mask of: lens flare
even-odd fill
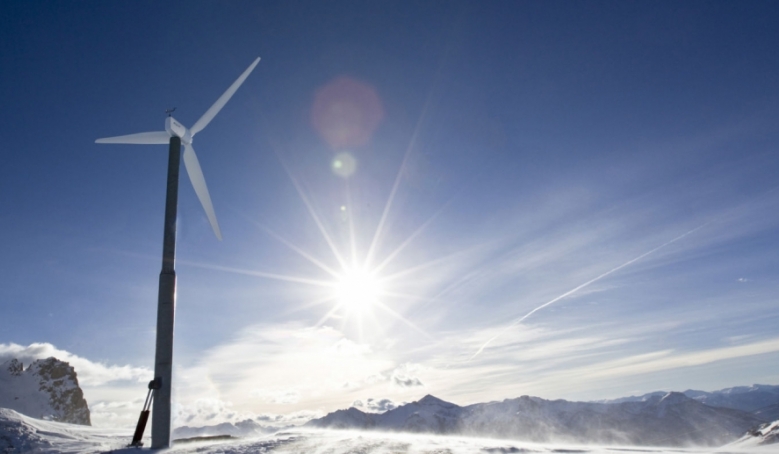
[[[383,107],[380,98],[373,87],[363,82],[347,77],[342,76],[335,79],[321,88],[316,92],[311,111],[311,120],[314,127],[323,139],[335,150],[358,147],[367,143],[382,120],[384,115]]]
[[[349,152],[342,152],[335,156],[331,165],[332,170],[335,174],[344,178],[347,178],[355,172],[357,167],[357,161]]]

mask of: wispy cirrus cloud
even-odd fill
[[[592,327],[561,331],[535,327],[521,327],[496,341],[490,354],[469,361],[468,348],[462,345],[477,346],[490,332],[475,332],[465,338],[459,337],[461,345],[428,363],[421,375],[428,387],[443,395],[469,402],[489,400],[496,394],[502,398],[528,394],[550,398],[595,399],[601,396],[618,396],[623,392],[662,374],[673,375],[687,369],[688,384],[678,387],[684,389],[694,386],[711,389],[724,387],[738,379],[724,374],[712,374],[709,380],[694,372],[709,367],[728,370],[732,361],[754,360],[768,365],[779,356],[779,338],[743,338],[721,340],[727,345],[694,347],[652,348],[656,339],[666,333],[684,329],[694,323],[686,322],[665,322],[656,324],[648,324],[636,330],[611,322]],[[442,343],[452,340],[446,337]]]

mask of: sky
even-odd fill
[[[349,405],[375,412],[431,394],[460,405],[532,395],[549,399],[596,400],[667,390],[711,390],[756,383],[779,384],[779,183],[779,87],[779,6],[774,2],[456,2],[40,2],[3,2],[0,18],[0,242],[0,360],[57,357],[75,366],[96,426],[133,426],[153,373],[157,289],[161,260],[167,146],[94,144],[101,137],[164,129],[165,110],[190,127],[258,56],[261,62],[222,111],[194,141],[224,239],[218,242],[183,170],[179,189],[176,334],[174,352],[174,425],[201,425],[252,418],[268,424],[298,423]]]

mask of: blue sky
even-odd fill
[[[178,307],[175,345],[178,423],[201,424],[244,417],[297,421],[359,401],[411,401],[430,393],[461,404],[532,394],[547,398],[602,399],[663,389],[714,389],[750,383],[777,383],[779,358],[779,281],[778,103],[779,6],[771,2],[431,2],[409,5],[392,2],[165,2],[4,3],[0,27],[0,130],[3,164],[0,168],[0,304],[0,358],[57,355],[76,365],[97,424],[131,425],[151,375],[167,157],[166,146],[96,145],[96,138],[163,129],[166,108],[176,107],[175,117],[189,127],[258,55],[263,59],[239,91],[194,143],[225,239],[217,242],[189,182],[181,181],[178,227]],[[349,268],[367,268],[379,285],[353,306],[339,305],[339,276],[347,274],[338,258]],[[333,164],[353,160],[354,172],[344,178]],[[556,299],[521,322],[520,317]]]

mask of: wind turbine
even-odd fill
[[[152,448],[166,448],[170,446],[172,361],[176,287],[175,260],[176,224],[179,172],[182,142],[184,146],[184,163],[192,185],[204,209],[216,237],[221,240],[221,233],[201,168],[192,145],[193,137],[205,128],[230,99],[250,74],[260,60],[259,56],[197,121],[190,129],[186,128],[169,114],[165,122],[165,131],[146,132],[106,138],[97,139],[95,143],[126,144],[169,144],[169,153],[164,231],[163,257],[159,283],[155,363],[155,378],[149,386],[155,389],[152,417]]]

